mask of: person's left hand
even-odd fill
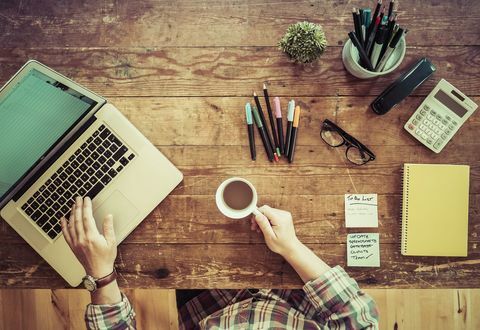
[[[76,197],[76,201],[72,206],[69,221],[62,217],[61,221],[62,229],[65,239],[75,255],[84,267],[87,274],[97,278],[101,278],[110,274],[113,270],[114,264],[117,254],[117,248],[113,224],[113,219],[112,215],[107,215],[104,220],[103,225],[103,235],[101,235],[97,229],[93,215],[91,198],[86,197],[83,201],[81,197]]]

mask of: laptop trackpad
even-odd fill
[[[113,214],[114,229],[118,241],[124,238],[119,236],[123,231],[126,225],[131,222],[138,213],[138,209],[119,191],[115,190],[101,205],[94,209],[94,215],[99,232],[103,234],[103,221],[104,217],[108,214]]]

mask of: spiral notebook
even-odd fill
[[[469,166],[463,165],[416,164],[404,164],[403,175],[402,224],[401,251],[402,255],[423,256],[467,256],[468,246],[468,213],[469,191]]]

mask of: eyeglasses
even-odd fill
[[[323,140],[327,144],[332,147],[339,147],[344,145],[347,147],[346,152],[346,158],[352,163],[358,165],[362,165],[367,163],[367,162],[375,160],[375,155],[368,148],[331,121],[326,118],[323,123],[321,128],[320,135]]]

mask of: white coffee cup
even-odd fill
[[[216,194],[216,204],[221,213],[230,218],[235,219],[241,219],[246,217],[252,214],[257,215],[261,214],[257,207],[257,202],[258,198],[256,190],[252,183],[247,180],[243,178],[237,177],[232,177],[222,182],[217,189]],[[250,188],[252,192],[252,199],[248,206],[240,210],[234,209],[227,205],[224,199],[224,192],[226,187],[231,183],[236,181],[241,181],[247,184]]]

